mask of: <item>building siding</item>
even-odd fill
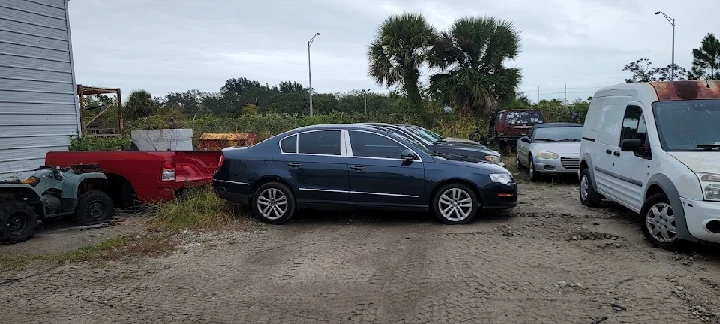
[[[32,170],[44,164],[45,154],[49,151],[67,151],[71,136],[77,135],[79,130],[79,109],[73,68],[71,39],[67,8],[68,0],[0,0],[0,180],[25,177]]]

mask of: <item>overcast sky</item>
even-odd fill
[[[317,92],[341,92],[365,88],[387,92],[368,77],[366,49],[381,22],[389,15],[405,11],[422,13],[438,29],[447,29],[458,17],[490,15],[514,22],[521,33],[521,55],[512,64],[523,70],[523,81],[519,89],[536,101],[538,85],[541,99],[562,98],[567,83],[568,99],[589,97],[597,88],[622,81],[630,74],[621,71],[624,65],[641,57],[649,57],[657,66],[670,64],[672,32],[670,24],[655,11],[661,10],[677,20],[676,39],[676,63],[689,69],[692,60],[691,49],[698,47],[703,36],[709,32],[720,34],[720,24],[717,20],[720,4],[718,0],[654,1],[628,0],[427,0],[423,1],[401,0],[141,0],[71,0],[69,4],[77,83],[99,86],[121,87],[126,95],[132,90],[142,88],[157,96],[184,90],[218,91],[227,78],[244,77],[273,85],[284,80],[296,81],[308,86],[307,41],[315,32],[320,32],[312,47],[313,86]]]

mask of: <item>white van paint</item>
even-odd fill
[[[647,199],[659,192],[666,193],[675,218],[668,218],[676,229],[676,238],[682,240],[720,242],[720,234],[717,229],[711,231],[706,224],[710,222],[720,224],[720,199],[713,195],[714,190],[720,190],[720,147],[709,150],[672,148],[662,142],[653,106],[659,102],[680,105],[684,102],[715,107],[705,111],[695,108],[690,113],[706,113],[716,119],[720,112],[720,81],[678,81],[670,82],[620,84],[600,89],[593,98],[585,121],[581,146],[581,200],[590,205],[586,196],[589,189],[638,213],[652,208]],[[620,150],[624,123],[628,138],[642,139],[645,132],[645,150],[648,154]],[[689,129],[686,137],[681,140],[692,141],[696,139]],[[712,143],[695,143],[702,144],[720,145],[720,132]],[[647,226],[647,213],[643,213],[643,226]],[[634,111],[640,116],[639,120],[631,118]],[[696,86],[699,92],[686,91]],[[660,244],[674,244],[678,239]],[[697,124],[699,132],[706,129]],[[700,181],[705,173],[707,181]],[[688,100],[706,100],[701,102]]]

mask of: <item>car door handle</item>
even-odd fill
[[[614,153],[613,151],[613,155],[617,156],[618,158],[620,156],[620,152],[619,151],[615,151]]]
[[[365,166],[361,166],[357,165],[355,166],[350,166],[350,170],[351,169],[357,172],[361,172],[365,170]]]
[[[606,151],[606,155],[607,153],[608,155],[613,153],[612,152],[611,150],[607,149]]]
[[[302,166],[302,163],[296,162],[288,162],[287,165],[293,168],[298,168]]]

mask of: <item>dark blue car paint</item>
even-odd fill
[[[224,199],[245,205],[249,204],[254,190],[264,183],[276,181],[286,184],[293,191],[299,207],[328,207],[337,208],[352,207],[415,210],[427,211],[438,187],[448,182],[461,182],[470,186],[476,193],[484,209],[503,209],[515,207],[517,203],[516,183],[503,184],[491,181],[490,173],[510,173],[502,167],[488,163],[473,163],[454,160],[450,157],[431,156],[400,137],[388,132],[357,124],[353,125],[318,125],[296,129],[276,136],[248,148],[231,148],[223,150],[224,162],[215,173],[213,185],[218,196]],[[393,159],[297,154],[286,154],[281,152],[279,142],[286,137],[311,130],[327,130],[331,129],[361,130],[389,137],[414,150],[419,159],[412,161]],[[497,193],[511,193],[511,197],[501,198]]]

